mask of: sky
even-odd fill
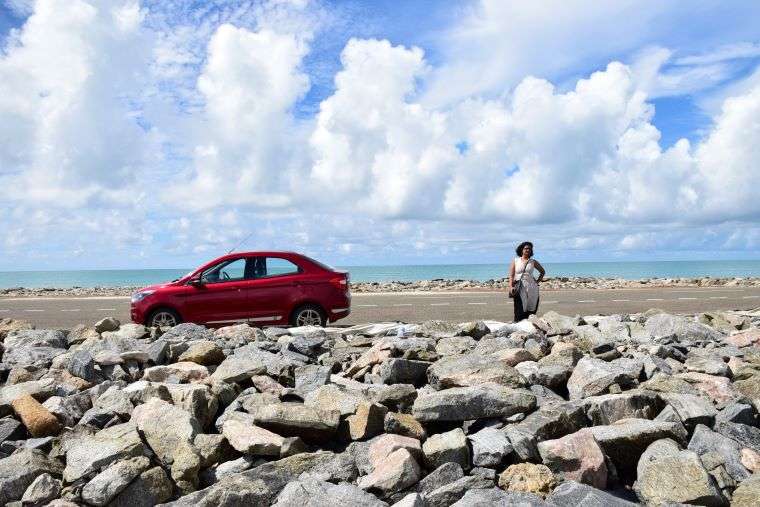
[[[637,260],[760,259],[760,23],[760,3],[728,0],[675,1],[623,0],[601,3],[589,0],[530,2],[499,0],[254,0],[250,1],[110,0],[0,0],[0,270],[30,270],[191,267],[233,249],[294,249],[335,265],[363,265],[508,262],[517,242],[533,240],[537,257],[548,262]]]

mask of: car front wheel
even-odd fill
[[[181,318],[175,311],[167,308],[160,308],[153,312],[148,320],[148,327],[173,327],[181,323]]]
[[[326,325],[327,321],[326,317],[322,309],[316,305],[309,304],[300,307],[295,310],[291,318],[291,325],[295,327],[308,326],[316,326],[323,327]]]

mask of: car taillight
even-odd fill
[[[330,279],[330,283],[340,290],[347,290],[348,288],[349,277],[346,273],[346,275],[341,275],[337,277]]]

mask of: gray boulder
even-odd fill
[[[491,427],[488,427],[468,436],[472,449],[472,461],[474,466],[487,467],[497,467],[501,465],[512,451],[512,446],[507,436],[504,432]]]
[[[547,498],[547,502],[551,505],[559,507],[578,507],[582,506],[617,507],[634,507],[638,504],[617,497],[610,493],[593,487],[588,485],[572,481],[566,481],[558,486]]]
[[[522,492],[506,491],[499,488],[488,488],[486,489],[472,489],[466,492],[462,498],[450,506],[453,507],[548,507],[551,505],[538,496],[531,493]],[[585,505],[583,504],[574,504],[577,505]]]
[[[313,479],[304,479],[288,483],[277,497],[273,507],[370,507],[381,507],[389,505],[370,494],[357,487],[346,483],[336,484]]]
[[[55,478],[48,473],[44,473],[36,478],[29,486],[24,493],[22,497],[22,505],[28,505],[33,506],[46,504],[57,498],[61,494],[62,485],[61,481]]]
[[[432,435],[424,442],[422,448],[425,458],[425,462],[428,468],[433,469],[437,468],[446,463],[451,462],[456,463],[465,470],[470,469],[470,455],[466,436],[460,427],[444,433]]]
[[[616,384],[623,386],[633,385],[638,378],[642,368],[641,362],[635,360],[621,359],[609,362],[589,357],[584,357],[578,363],[568,381],[567,388],[571,399],[580,399],[605,393],[611,385]]]
[[[60,476],[62,468],[58,462],[48,457],[41,450],[21,450],[8,457],[0,459],[0,505],[5,505],[10,502],[20,500],[29,486],[40,476],[44,474],[49,474]]]
[[[437,389],[444,389],[452,387],[463,387],[484,384],[497,384],[509,387],[521,387],[526,385],[527,381],[522,375],[505,361],[499,359],[492,355],[468,354],[467,355],[446,357],[439,360],[428,368],[427,373],[430,385]]]
[[[150,467],[150,460],[144,456],[137,457],[117,462],[113,464],[97,475],[82,488],[82,499],[89,504],[94,505],[99,507],[107,505],[135,479]]]
[[[93,436],[81,436],[76,438],[69,444],[66,454],[66,467],[62,474],[66,483],[75,482],[81,478],[94,473],[117,461],[143,455],[145,450],[141,439],[133,423],[125,423],[104,429]]]
[[[132,417],[132,421],[153,451],[164,464],[171,465],[175,449],[182,443],[191,443],[197,434],[202,433],[202,429],[200,423],[186,411],[161,400],[155,398],[135,408]]]
[[[439,421],[461,421],[495,417],[507,417],[522,412],[528,412],[536,407],[536,397],[529,391],[514,389],[495,384],[482,384],[477,386],[454,388],[433,392],[421,393],[414,402],[413,409],[413,414],[416,419],[422,422]]]

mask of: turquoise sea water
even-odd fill
[[[665,261],[544,263],[548,276],[616,277],[628,279],[637,279],[659,277],[673,278],[678,277],[760,277],[760,260],[743,260],[739,261]],[[0,272],[0,288],[19,287],[39,288],[48,287],[140,286],[172,280],[190,272],[191,268],[179,269],[40,271]],[[339,268],[350,271],[352,281],[358,282],[379,281],[409,281],[439,279],[452,279],[485,280],[504,277],[507,269],[506,265],[488,264],[459,264],[453,265],[350,266]]]

